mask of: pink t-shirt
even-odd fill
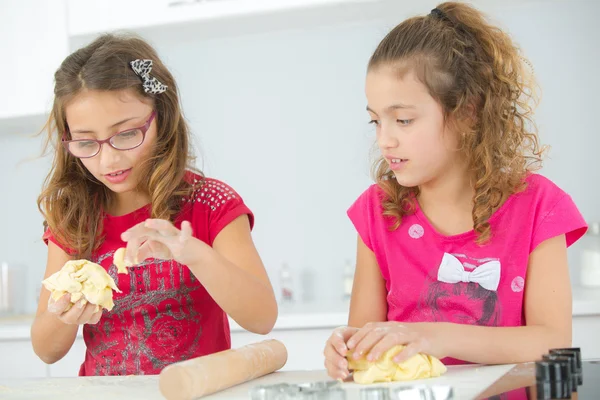
[[[570,196],[545,177],[531,173],[527,178],[527,189],[509,197],[490,219],[492,238],[484,247],[475,243],[476,235],[474,230],[461,234],[446,237],[435,230],[417,204],[415,213],[404,217],[399,228],[393,231],[388,230],[392,220],[382,215],[382,197],[385,193],[376,185],[370,186],[347,211],[365,245],[373,251],[386,284],[389,321],[418,322],[447,322],[491,326],[522,326],[526,324],[523,307],[525,278],[530,254],[541,242],[565,233],[567,247],[578,240],[587,230],[587,225]],[[444,363],[451,364],[461,361],[445,359]]]

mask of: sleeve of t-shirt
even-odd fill
[[[206,178],[203,184],[198,190],[195,206],[199,212],[195,212],[196,215],[203,215],[203,218],[207,218],[208,234],[208,244],[212,246],[215,239],[220,232],[229,224],[237,218],[243,215],[247,215],[249,220],[251,231],[254,226],[254,216],[251,210],[247,207],[242,198],[236,191],[227,184],[219,180]]]
[[[536,225],[533,232],[532,241],[530,250],[531,252],[540,244],[546,240],[564,234],[566,238],[566,245],[569,247],[583,236],[587,230],[587,224],[579,210],[569,194],[561,192],[547,201],[542,200],[536,212]]]
[[[61,244],[55,237],[49,227],[48,226],[42,236],[42,238],[45,244],[48,245],[48,242],[52,242],[68,254],[72,256],[75,252],[74,250],[68,247]]]
[[[372,185],[359,196],[346,212],[358,233],[361,239],[371,251],[375,251],[373,245],[372,229],[374,220],[374,206],[377,194],[377,185]]]

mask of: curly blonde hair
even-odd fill
[[[474,205],[472,213],[478,244],[486,243],[491,237],[489,218],[508,196],[525,188],[525,178],[528,173],[540,167],[544,150],[538,143],[537,130],[532,117],[534,108],[537,103],[536,88],[531,66],[508,35],[499,28],[489,24],[482,13],[466,4],[445,1],[428,15],[410,18],[395,27],[380,43],[369,61],[369,70],[382,66],[392,66],[400,72],[413,71],[435,100],[441,104],[446,122],[451,131],[459,133],[460,148],[467,160],[474,189]],[[381,156],[373,166],[373,175],[384,193],[383,203],[384,215],[392,218],[391,230],[399,228],[403,216],[415,212],[415,200],[419,194],[419,187],[403,187],[396,180],[386,161]]]
[[[121,35],[105,34],[67,57],[55,73],[54,103],[45,130],[47,134],[44,150],[51,145],[55,151],[52,166],[37,201],[39,210],[45,218],[44,228],[49,229],[56,240],[78,258],[88,258],[102,243],[102,215],[111,201],[113,194],[105,185],[95,179],[78,158],[73,157],[61,144],[62,135],[70,136],[65,116],[65,105],[83,90],[111,91],[133,89],[139,98],[152,103],[156,112],[157,138],[150,157],[139,167],[144,169],[141,175],[148,178],[138,183],[138,190],[151,196],[151,218],[172,219],[181,209],[181,198],[190,194],[193,189],[192,184],[185,179],[188,169],[203,175],[195,169],[189,130],[181,112],[178,91],[174,78],[149,44],[135,35]],[[153,60],[152,75],[169,87],[166,92],[156,95],[145,93],[140,80],[128,63],[136,59],[149,59]]]

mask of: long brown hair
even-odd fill
[[[469,5],[446,1],[438,6],[429,15],[410,18],[395,27],[380,43],[369,61],[369,70],[382,66],[392,66],[402,73],[413,71],[435,100],[441,104],[447,125],[460,135],[460,147],[468,162],[475,193],[472,215],[478,244],[486,242],[491,236],[489,219],[493,213],[509,195],[523,189],[526,175],[541,165],[543,149],[539,147],[535,123],[532,119],[533,110],[537,102],[536,87],[530,63],[521,55],[520,50],[502,30],[488,23],[482,13]],[[378,184],[384,191],[383,213],[394,221],[392,229],[396,229],[400,224],[403,216],[413,212],[420,189],[400,186],[383,158],[378,158],[373,167],[373,173]]]
[[[150,157],[142,166],[144,170],[140,176],[148,177],[139,183],[138,190],[149,194],[151,201],[151,214],[153,218],[172,219],[181,209],[181,197],[189,194],[193,187],[184,178],[187,170],[195,171],[189,129],[182,115],[176,82],[153,48],[145,41],[134,35],[121,35],[105,34],[67,57],[55,73],[54,102],[49,118],[44,129],[47,133],[45,151],[51,143],[55,151],[52,166],[38,198],[38,206],[45,219],[44,225],[61,244],[72,251],[75,257],[88,258],[102,242],[102,213],[111,201],[112,193],[106,186],[96,180],[79,159],[74,157],[61,146],[61,138],[68,130],[64,108],[67,103],[83,90],[94,90],[109,91],[130,89],[134,91],[139,98],[152,103],[156,112],[157,139]],[[140,77],[132,70],[129,63],[136,59],[149,59],[153,61],[151,75],[169,87],[166,92],[154,95],[144,92]]]

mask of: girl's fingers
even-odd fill
[[[415,355],[422,351],[421,340],[412,341],[401,351],[393,358],[393,361],[397,363],[401,363],[409,359]]]
[[[96,305],[92,305],[91,303],[87,303],[83,309],[83,311],[79,317],[77,321],[77,324],[83,324],[88,323],[96,312]]]
[[[375,346],[385,335],[385,331],[376,328],[370,330],[355,347],[352,351],[352,356],[354,359],[358,359],[369,352],[373,346]]]
[[[373,361],[377,360],[387,351],[393,347],[397,345],[403,345],[410,342],[410,337],[402,333],[396,331],[383,336],[380,341],[375,344],[368,353],[367,358],[369,361]]]
[[[83,312],[87,303],[86,301],[82,299],[77,302],[73,304],[71,308],[65,312],[62,313],[59,317],[64,323],[71,324],[76,324],[79,318]]]
[[[145,221],[144,226],[159,233],[160,235],[165,236],[179,236],[180,232],[171,222],[163,219],[149,219]]]

